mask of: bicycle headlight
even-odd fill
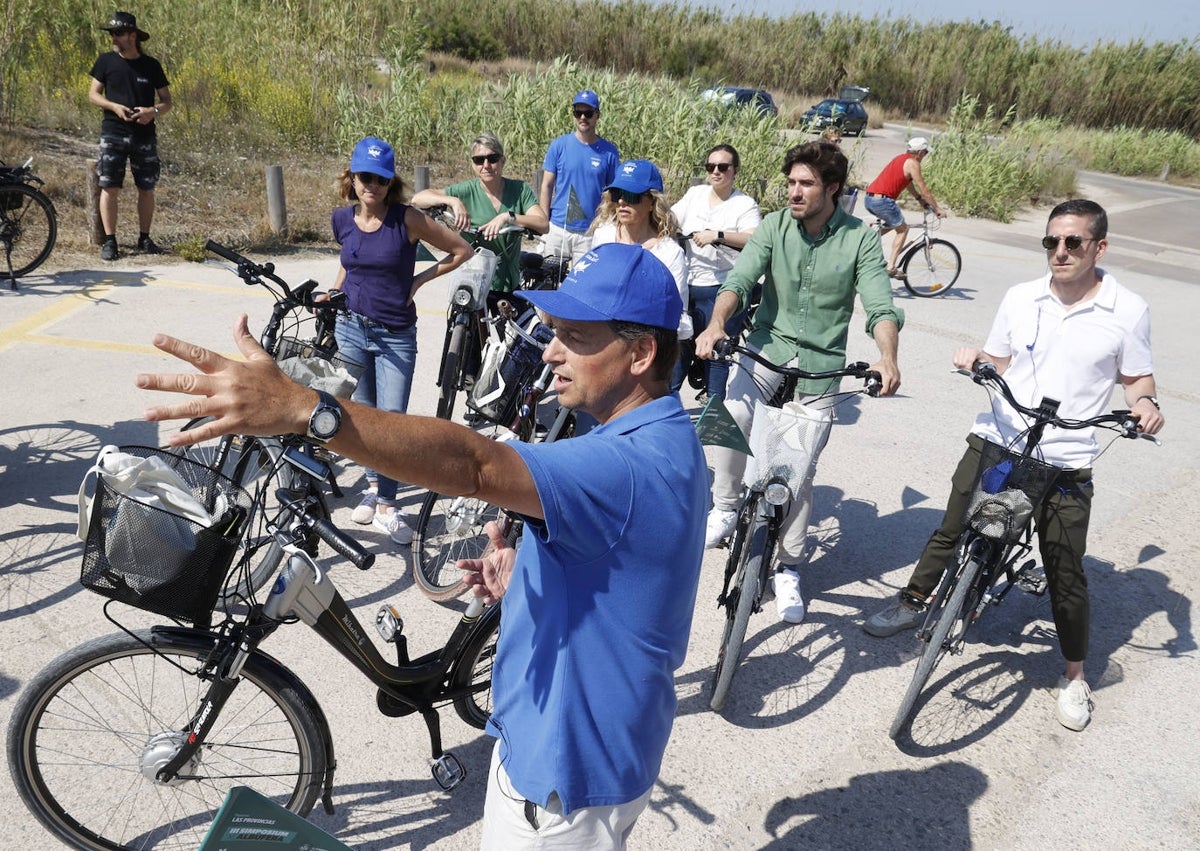
[[[465,307],[473,303],[474,299],[474,294],[469,287],[460,287],[454,292],[453,299],[453,303],[459,307]]]
[[[785,505],[790,501],[792,496],[791,491],[786,482],[780,478],[774,478],[768,482],[764,489],[764,498],[767,503],[774,506],[781,506]]]

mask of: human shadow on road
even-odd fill
[[[766,851],[789,851],[802,848],[843,849],[850,851],[877,847],[963,849],[972,847],[969,814],[971,804],[987,790],[988,780],[980,770],[964,763],[946,762],[917,771],[899,770],[854,776],[846,786],[817,791],[804,796],[782,798],[771,807],[764,820],[764,829],[774,840],[760,847]],[[916,806],[917,801],[937,801],[937,807]]]
[[[49,296],[60,296],[65,292],[84,292],[90,287],[106,284],[113,284],[124,287],[145,286],[147,278],[145,271],[113,270],[92,269],[44,274],[35,274],[18,279],[19,295],[26,297]],[[7,291],[7,278],[0,275],[0,287]]]
[[[467,776],[461,785],[449,793],[441,791],[431,776],[413,780],[390,780],[334,785],[335,814],[327,815],[318,805],[308,817],[318,827],[359,851],[380,851],[384,849],[425,848],[458,833],[481,820],[488,779],[488,768],[495,739],[482,734],[455,749],[455,754],[467,769]],[[380,723],[417,724],[409,733],[424,736],[423,724],[415,717],[393,721],[380,717]],[[381,746],[374,762],[386,779],[388,762],[386,746]],[[361,751],[359,757],[367,756],[367,751]]]

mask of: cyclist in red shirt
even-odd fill
[[[902,278],[904,274],[895,267],[905,241],[909,230],[896,201],[906,188],[924,205],[928,207],[940,218],[946,217],[923,180],[920,163],[931,151],[928,140],[923,137],[914,137],[908,142],[907,151],[893,158],[867,188],[865,204],[867,210],[879,218],[883,224],[880,235],[895,230],[895,238],[888,264],[888,274],[893,278]]]

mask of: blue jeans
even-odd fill
[[[702,286],[689,288],[689,297],[694,318],[695,333],[699,335],[708,325],[712,317],[716,299],[720,286]],[[708,395],[725,398],[730,367],[728,362],[719,360],[709,360],[706,365],[706,383]],[[736,340],[739,336],[748,310],[744,310],[734,316],[726,323],[725,332],[731,338]]]
[[[416,326],[400,330],[389,330],[358,314],[352,314],[348,317],[338,317],[335,332],[339,353],[365,367],[352,400],[388,412],[406,413],[417,357],[417,335]],[[394,504],[398,482],[369,469],[365,469],[366,478],[377,481],[379,501],[386,505]]]

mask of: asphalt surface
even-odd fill
[[[724,550],[707,554],[689,655],[678,675],[679,717],[651,803],[630,840],[633,849],[868,848],[1195,848],[1200,842],[1196,692],[1200,689],[1191,601],[1196,595],[1197,452],[1190,442],[1200,425],[1200,396],[1189,358],[1200,301],[1195,223],[1200,217],[1200,193],[1083,174],[1080,193],[1105,204],[1112,216],[1107,267],[1152,304],[1159,398],[1167,419],[1162,447],[1125,441],[1112,446],[1096,464],[1097,493],[1087,565],[1093,604],[1092,648],[1086,667],[1097,705],[1091,727],[1072,734],[1056,722],[1051,693],[1062,666],[1046,601],[1015,593],[983,622],[971,646],[935,671],[936,694],[920,711],[911,736],[897,745],[886,732],[912,668],[916,644],[910,637],[870,638],[860,622],[901,586],[942,508],[950,473],[985,394],[949,369],[952,348],[982,341],[1005,288],[1043,273],[1043,208],[1007,225],[949,217],[940,231],[963,251],[964,271],[958,286],[942,300],[918,300],[895,291],[908,317],[901,339],[902,394],[844,405],[817,475],[813,560],[802,575],[810,616],[798,627],[779,623],[772,603],[751,621],[745,659],[723,714],[706,708],[721,623],[715,606]],[[98,448],[105,443],[158,443],[162,433],[139,416],[151,397],[132,386],[135,373],[172,368],[148,343],[158,329],[228,352],[232,319],[241,310],[261,326],[271,303],[221,266],[131,258],[22,280],[20,294],[0,293],[0,634],[0,719],[5,727],[19,689],[58,652],[114,629],[101,616],[100,599],[79,589],[75,491]],[[334,815],[313,820],[355,849],[476,848],[491,741],[446,712],[442,734],[471,773],[462,788],[443,794],[429,778],[425,729],[416,718],[388,719],[376,713],[372,688],[301,625],[279,631],[266,649],[293,667],[318,697],[332,725],[339,758]],[[430,602],[412,584],[408,553],[348,520],[356,499],[347,496],[334,519],[381,555],[369,573],[338,566],[332,576],[366,622],[383,601],[401,609],[415,654],[433,648],[448,635],[458,609]],[[432,413],[446,290],[435,283],[420,295],[420,354],[412,412]],[[6,772],[0,779],[0,848],[56,847],[15,795]],[[284,278],[332,281],[336,258],[316,252],[279,260]],[[899,128],[870,134],[858,152],[870,172],[903,145]],[[849,356],[871,360],[876,352],[856,318]],[[358,487],[357,471],[347,463],[340,479],[351,493]],[[420,494],[407,491],[403,508],[413,520]]]

